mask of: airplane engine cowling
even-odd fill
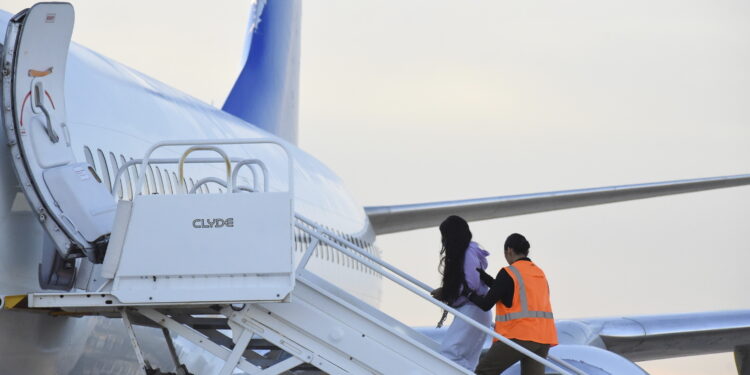
[[[596,347],[580,345],[559,345],[554,347],[550,351],[550,355],[562,360],[568,364],[581,370],[589,375],[647,375],[649,374],[634,363],[615,353]],[[520,362],[505,371],[501,375],[516,375],[521,373],[520,368]],[[544,374],[555,374],[549,368]]]

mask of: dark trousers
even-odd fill
[[[479,375],[498,375],[511,366],[520,360],[521,362],[521,375],[544,375],[544,366],[500,341],[496,341],[479,361],[475,373]],[[547,356],[550,346],[549,344],[541,344],[536,342],[513,339],[512,341],[543,358]]]

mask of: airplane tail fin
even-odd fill
[[[299,84],[301,0],[259,0],[253,3],[246,40],[245,59],[241,72],[222,108],[225,111],[296,144],[297,138]]]

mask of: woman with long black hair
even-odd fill
[[[488,252],[480,248],[476,242],[472,242],[472,234],[466,221],[461,217],[453,215],[443,221],[439,227],[442,239],[441,257],[439,269],[442,275],[441,287],[432,292],[434,296],[462,313],[486,326],[491,328],[492,316],[491,311],[484,311],[468,300],[465,296],[470,290],[474,293],[485,294],[488,288],[479,278],[478,268],[486,269]],[[476,367],[483,346],[486,340],[487,335],[460,319],[454,318],[445,335],[440,351],[445,356],[471,371]],[[439,328],[446,317],[445,313],[438,326]]]

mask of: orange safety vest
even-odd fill
[[[558,341],[550,300],[549,286],[544,272],[531,261],[522,260],[515,262],[508,267],[504,268],[514,281],[514,294],[511,307],[507,307],[499,300],[496,305],[495,331],[506,338],[537,342],[544,344],[557,345]]]

